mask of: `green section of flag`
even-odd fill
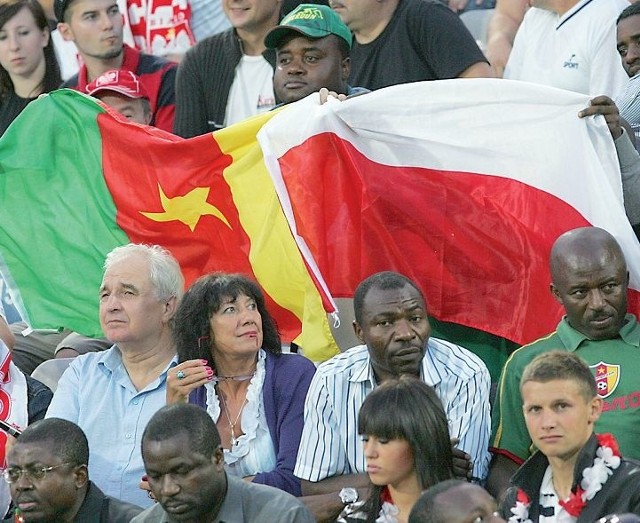
[[[482,359],[490,372],[492,383],[497,382],[504,364],[512,352],[521,346],[507,339],[496,336],[489,333],[454,323],[440,321],[430,316],[430,322],[432,329],[432,336],[450,341],[470,350]]]
[[[74,91],[64,89],[49,94],[31,103],[0,139],[0,253],[8,271],[9,284],[16,283],[28,321],[35,328],[49,328],[66,327],[86,335],[99,335],[98,294],[105,254],[116,246],[128,243],[128,238],[115,222],[116,208],[105,183],[102,168],[102,139],[97,119],[105,110],[92,99]]]

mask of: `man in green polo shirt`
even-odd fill
[[[623,456],[640,459],[640,328],[634,315],[627,313],[627,289],[629,277],[623,252],[614,237],[603,229],[586,227],[572,230],[560,236],[553,245],[550,258],[551,291],[566,311],[555,332],[515,351],[507,361],[502,371],[492,415],[493,420],[491,450],[494,455],[487,482],[487,489],[497,497],[501,496],[515,470],[532,454],[532,443],[525,424],[519,387],[524,367],[541,353],[555,349],[562,349],[576,353],[589,365],[595,377],[599,395],[603,400],[603,413],[596,425],[596,432],[611,432],[618,439]]]

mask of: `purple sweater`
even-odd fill
[[[296,496],[301,496],[300,480],[293,475],[293,471],[303,428],[304,402],[311,380],[315,372],[315,365],[305,357],[295,354],[285,354],[277,355],[267,352],[265,374],[262,395],[267,422],[270,434],[274,444],[276,456],[276,468],[271,471],[261,472],[255,475],[254,482],[279,488]],[[189,401],[206,409],[206,389],[203,385],[190,394]]]

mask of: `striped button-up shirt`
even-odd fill
[[[357,430],[357,418],[359,409],[365,398],[377,386],[366,345],[359,345],[320,365],[310,385],[305,404],[304,427],[294,474],[302,479],[315,482],[337,475],[361,473],[367,472],[362,442]],[[487,369],[481,359],[469,351],[443,340],[430,338],[421,368],[421,379],[433,388],[442,402],[448,421],[451,436],[460,438],[459,447],[470,455],[474,464],[473,476],[483,479],[487,476],[489,460],[488,443],[490,431],[490,410],[489,403],[490,377]]]

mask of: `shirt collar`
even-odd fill
[[[243,506],[240,488],[242,486],[235,483],[241,481],[227,474],[227,489],[224,500],[215,519],[215,523],[232,523],[242,521],[245,519],[243,511]]]
[[[122,355],[117,345],[113,345],[112,347],[100,355],[97,364],[106,374],[112,375],[124,385],[129,385],[131,382],[128,374],[122,362]],[[169,369],[178,364],[178,356],[175,354],[160,374],[157,379],[152,382],[144,389],[138,392],[148,391],[156,388],[162,385],[166,380],[166,375]]]
[[[582,343],[590,340],[587,336],[570,326],[565,315],[558,325],[557,329],[557,333],[564,346],[571,352],[577,350]],[[634,314],[626,314],[624,323],[619,333],[623,341],[633,346],[640,347],[640,329]]]

